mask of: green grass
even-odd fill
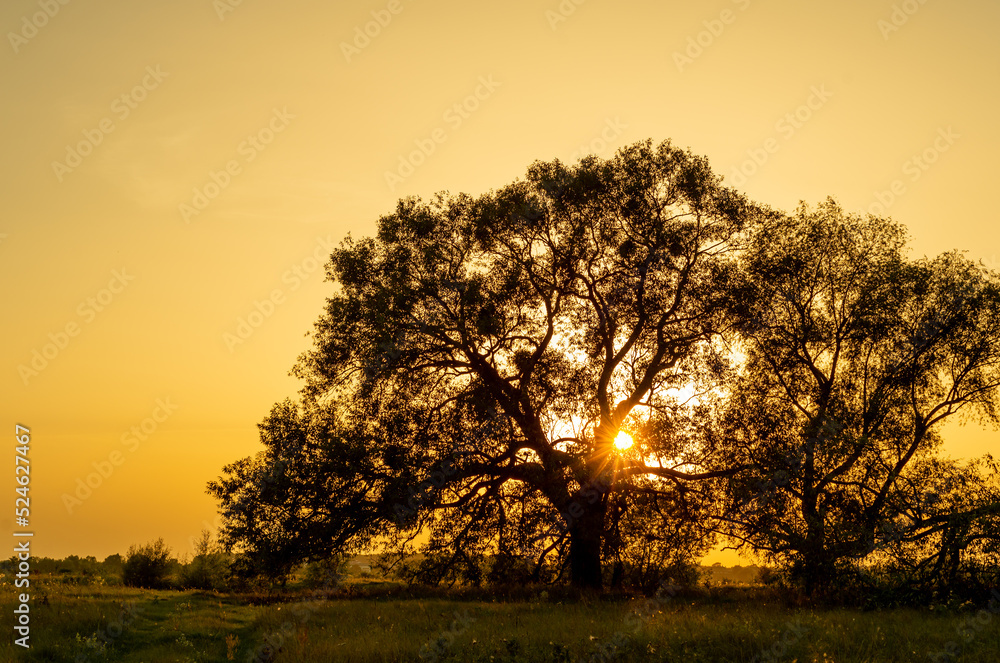
[[[309,601],[308,593],[297,593],[297,599],[260,605],[259,598],[188,591],[144,591],[112,586],[55,584],[36,580],[32,587],[31,651],[13,645],[10,627],[0,647],[0,661],[111,661],[155,663],[249,660],[268,638],[281,648],[273,660],[305,663],[337,661],[374,662],[432,660],[482,662],[613,660],[600,649],[616,643],[620,661],[766,661],[844,663],[949,660],[990,663],[1000,660],[1000,614],[903,609],[879,612],[788,607],[779,601],[746,595],[734,598],[666,599],[658,603],[635,599],[555,603],[540,595],[531,601],[504,602],[468,601],[445,597],[408,598],[398,595]],[[1,588],[0,611],[9,625],[12,621],[14,590],[9,582]],[[950,645],[963,648],[959,657],[938,656]],[[958,630],[979,615],[979,626],[970,626],[965,639]],[[442,643],[436,659],[430,648],[436,641]]]

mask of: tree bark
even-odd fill
[[[602,590],[602,585],[601,539],[600,534],[581,527],[575,527],[570,529],[570,552],[571,584],[577,588]]]
[[[571,585],[581,589],[591,589],[600,591],[603,587],[602,568],[602,560],[601,556],[605,533],[606,508],[602,500],[582,508],[578,517],[571,522],[569,527],[570,541],[570,551]],[[583,506],[577,501],[578,509]]]

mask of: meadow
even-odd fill
[[[108,582],[103,578],[52,575],[34,578],[31,611],[31,650],[16,647],[9,635],[0,645],[0,660],[150,663],[237,661],[344,662],[461,661],[484,663],[607,661],[701,661],[829,663],[956,661],[994,663],[1000,659],[1000,619],[984,606],[938,606],[874,611],[797,605],[778,590],[757,585],[700,587],[646,598],[640,596],[570,597],[556,589],[534,588],[501,595],[411,588],[354,576],[332,591],[290,586],[286,591],[258,594],[135,589]],[[8,573],[0,600],[0,612],[12,618],[14,593]]]

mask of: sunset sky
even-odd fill
[[[163,535],[179,556],[217,511],[204,486],[228,463],[259,450],[256,426],[274,402],[295,394],[299,385],[288,374],[333,286],[323,281],[322,263],[344,235],[367,236],[400,197],[446,191],[478,194],[514,181],[536,159],[574,160],[591,151],[607,157],[629,142],[667,139],[708,157],[716,171],[755,200],[786,210],[833,195],[846,209],[887,214],[909,226],[914,258],[957,248],[1000,269],[1000,219],[995,206],[1000,94],[1000,4],[993,0],[845,0],[715,0],[697,3],[590,0],[516,0],[488,3],[430,0],[357,1],[173,0],[166,2],[7,0],[0,6],[3,156],[0,171],[5,209],[0,222],[3,334],[0,387],[12,451],[15,422],[32,428],[32,527],[36,554],[105,556]],[[997,433],[974,426],[947,428],[947,449],[958,458],[996,450]],[[77,483],[103,470],[99,485],[83,500]],[[2,530],[14,529],[11,508],[0,511]]]

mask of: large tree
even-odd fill
[[[226,475],[209,486],[222,503],[225,537],[267,567],[379,542],[405,546],[416,539],[441,574],[462,567],[474,579],[482,556],[534,562],[535,577],[550,559],[567,567],[574,586],[601,588],[604,562],[628,560],[636,545],[689,546],[693,530],[681,526],[706,506],[695,487],[730,470],[713,464],[716,450],[700,437],[702,422],[711,416],[711,392],[692,399],[692,392],[724,372],[720,339],[730,328],[734,263],[746,232],[771,214],[722,184],[704,159],[669,144],[628,146],[608,161],[590,156],[572,167],[556,161],[534,163],[525,179],[479,197],[440,195],[429,203],[409,197],[379,221],[376,237],[347,241],[332,254],[327,274],[337,287],[315,329],[315,348],[301,357],[293,372],[305,381],[299,402],[279,405],[261,426],[265,452],[225,468]],[[622,430],[636,438],[631,449],[614,443]]]
[[[937,462],[943,422],[960,415],[977,416],[996,424],[1000,387],[1000,280],[957,252],[915,261],[904,256],[905,230],[890,220],[846,214],[831,200],[814,209],[805,207],[769,226],[752,240],[741,264],[747,305],[738,324],[746,359],[729,392],[728,413],[715,433],[728,440],[729,464],[741,471],[725,480],[729,497],[723,530],[775,560],[790,562],[809,592],[834,578],[836,567],[873,553],[908,513],[912,519],[906,536],[912,540],[939,532],[945,525],[997,513],[997,504],[982,500],[946,512],[918,510],[936,486],[914,480]]]

